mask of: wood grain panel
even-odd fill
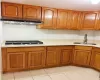
[[[16,47],[17,48],[12,47],[14,48],[7,48],[7,52],[17,52],[30,51],[35,51],[39,50],[40,51],[45,50],[45,47],[18,47],[20,48]]]
[[[96,69],[100,70],[100,48],[98,52],[98,50],[96,51],[93,50],[91,59],[91,63],[90,63],[92,67],[94,67]]]
[[[84,66],[89,66],[90,61],[91,51],[79,50],[75,50],[74,55],[73,63],[81,66],[81,65]]]
[[[46,56],[46,52],[44,51],[35,51],[33,52],[29,52],[28,55],[28,68],[34,69],[37,68],[43,68],[45,65]]]
[[[57,14],[57,9],[52,8],[42,7],[42,19],[43,23],[42,26],[41,24],[39,28],[51,29],[55,29],[56,28]]]
[[[92,50],[92,47],[90,46],[75,46],[75,49],[82,50]]]
[[[3,48],[1,49],[2,53],[2,66],[3,72],[6,72],[7,70],[7,48]]]
[[[23,18],[27,19],[40,20],[41,20],[41,15],[42,11],[41,13],[41,7],[37,6],[27,5],[23,5]]]
[[[90,30],[94,30],[96,26],[97,13],[93,12],[83,12],[83,24],[82,29]]]
[[[71,58],[73,51],[71,50],[66,50],[62,49],[61,52],[61,64],[65,65],[70,64],[71,60]]]
[[[67,21],[68,15],[67,10],[59,9],[58,10],[57,23],[57,29],[68,29],[67,24],[68,22]]]
[[[22,18],[22,5],[21,4],[11,3],[6,2],[2,2],[2,17],[11,18]]]
[[[25,52],[17,52],[15,53],[7,53],[7,71],[16,71],[25,69],[25,63],[26,65],[25,60]]]
[[[75,30],[79,30],[80,28],[80,22],[79,24],[80,20],[81,15],[80,17],[81,13],[82,12],[73,11],[73,17],[72,15],[73,19],[71,23],[72,23],[72,27],[71,25],[70,29]]]
[[[60,53],[56,48],[55,50],[49,51],[47,51],[46,64],[47,67],[58,66],[59,66],[60,62]]]

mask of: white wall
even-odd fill
[[[88,40],[100,40],[100,31],[98,30],[99,31],[93,30],[81,30],[79,33],[79,39],[83,39],[84,38],[84,34],[88,34]]]
[[[7,24],[3,24],[3,40],[31,40],[46,39],[82,39],[84,38],[84,34],[88,34],[88,40],[100,40],[100,31],[86,30],[82,30],[80,31],[76,30],[78,31],[74,30],[54,30],[40,29],[36,29],[36,26],[34,25],[29,26],[31,25],[17,25]]]
[[[78,35],[77,35],[79,31],[67,30],[47,30],[43,29],[45,30],[41,29],[36,29],[36,26],[34,25],[29,26],[27,25],[15,25],[7,24],[3,24],[3,40],[29,40],[44,39],[70,39],[77,38]]]

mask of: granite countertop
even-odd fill
[[[97,45],[84,44],[74,44],[74,42],[83,42],[83,40],[64,40],[66,39],[62,40],[63,39],[59,40],[56,40],[52,39],[54,40],[49,39],[47,40],[39,40],[43,42],[43,44],[39,44],[29,45],[5,45],[5,40],[2,44],[1,47],[25,47],[38,46],[57,46],[70,45],[76,45],[89,46],[100,47],[100,40],[91,40],[87,42],[91,43],[95,43]]]

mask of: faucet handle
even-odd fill
[[[84,35],[87,36],[87,34]]]

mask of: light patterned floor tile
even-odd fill
[[[33,79],[36,80],[50,80],[52,79],[48,76],[34,76]]]
[[[14,76],[13,73],[6,73],[8,74],[3,74],[2,76],[2,80],[14,80]]]
[[[33,80],[33,78],[31,77],[25,77],[21,78],[15,78],[15,80]]]
[[[63,74],[49,74],[49,76],[50,76],[52,80],[70,80]]]
[[[29,71],[24,71],[22,72],[15,72],[14,74],[15,80],[33,80],[33,79]]]
[[[30,71],[31,75],[34,76],[38,76],[47,75],[44,69],[39,69],[41,70],[34,70]]]
[[[89,73],[89,69],[88,68],[86,72],[86,70],[84,71],[78,71],[77,73],[81,75],[84,80],[99,80],[99,72],[98,74],[93,71],[92,73],[92,70],[90,71],[91,73]]]
[[[53,74],[51,73],[55,74],[53,73],[57,74],[69,71],[70,70],[70,66],[66,66],[68,67],[65,66],[64,67],[60,67],[50,68],[45,69],[45,71],[49,74]]]
[[[71,80],[84,80],[81,75],[76,72],[67,72],[65,73],[66,77],[67,77]]]
[[[36,70],[27,71],[19,72],[4,74],[3,75],[2,77],[4,78],[1,80],[99,80],[99,72],[95,70],[88,68],[79,67],[73,66],[65,66],[61,67],[57,67],[44,69]]]

